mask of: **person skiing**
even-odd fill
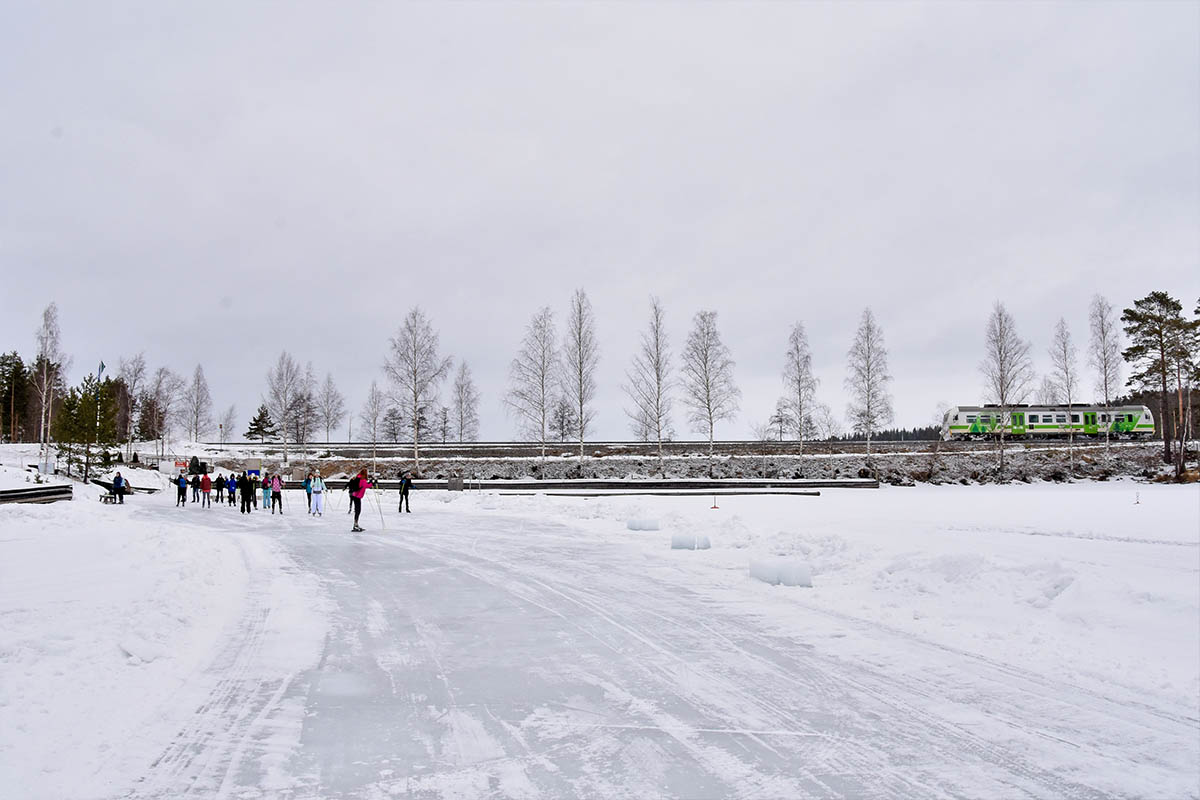
[[[409,493],[413,483],[411,472],[405,472],[401,478],[399,488],[399,507],[398,511],[406,511],[411,514],[411,508],[409,504]]]
[[[187,491],[188,481],[181,469],[175,481],[177,488],[177,507],[186,505],[187,501]]]
[[[218,504],[222,504],[224,501],[224,496],[225,482],[223,474],[219,473],[216,479],[213,481],[213,485],[216,491],[216,500]]]
[[[362,505],[362,499],[365,494],[369,484],[366,469],[362,468],[357,475],[352,478],[348,487],[354,518],[352,532],[361,532],[364,530],[359,525],[359,521]]]
[[[126,482],[119,471],[115,475],[113,482],[113,493],[116,497],[119,504],[123,504],[123,498],[126,486]]]
[[[283,515],[282,492],[284,485],[279,474],[275,474],[271,480],[272,504],[270,513],[275,514],[275,505],[279,505],[279,514]]]
[[[310,514],[317,517],[323,516],[325,485],[319,473],[311,473],[309,482],[310,498]]]
[[[238,492],[241,499],[240,511],[244,514],[252,512],[252,498],[256,496],[251,479],[247,473],[243,472],[239,478],[237,484]]]
[[[307,501],[308,513],[312,514],[312,483],[313,473],[310,471],[306,476],[303,483],[303,487],[307,496]]]
[[[200,479],[200,486],[203,502],[203,507],[211,508],[211,500],[212,480],[206,472]]]
[[[200,500],[200,479],[198,475],[193,475],[190,484],[192,488],[192,502],[197,504]]]
[[[271,490],[271,477],[270,473],[264,473],[261,486],[262,496],[262,506],[264,510],[270,509],[272,503]]]

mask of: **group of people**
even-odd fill
[[[279,474],[264,473],[261,477],[256,472],[244,471],[239,474],[232,473],[227,477],[219,473],[215,479],[206,474],[193,475],[190,479],[181,470],[173,482],[177,488],[177,507],[186,506],[188,489],[192,489],[192,502],[211,508],[214,489],[218,505],[227,502],[229,506],[237,505],[240,497],[240,512],[246,514],[258,509],[259,495],[261,490],[263,508],[270,508],[272,513],[284,514],[283,501],[284,478]],[[349,482],[347,488],[350,499],[349,513],[354,514],[352,532],[362,532],[359,523],[363,498],[368,488],[373,488],[378,484],[371,479],[364,467]],[[302,484],[306,494],[309,514],[315,517],[322,517],[325,509],[325,497],[329,488],[318,471],[309,471]],[[400,511],[411,513],[409,494],[413,484],[412,472],[404,472],[400,482]],[[124,485],[123,480],[118,472],[113,486]]]

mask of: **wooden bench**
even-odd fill
[[[109,492],[111,493],[104,494],[100,496],[100,499],[103,504],[111,504],[116,503],[117,497],[115,493]]]

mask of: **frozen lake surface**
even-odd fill
[[[394,493],[364,511],[365,534],[350,534],[344,505],[317,521],[302,513],[303,494],[289,493],[287,515],[240,515],[229,507],[174,509],[170,496],[138,497],[117,508],[82,499],[59,506],[0,508],[0,781],[23,797],[655,797],[1025,797],[1196,796],[1200,768],[1200,496],[1195,489],[1120,483],[1025,487],[935,487],[829,492],[820,498],[720,498],[720,510],[697,498],[574,499],[417,493],[412,514],[396,515]],[[813,587],[770,585],[750,576],[750,563],[764,560],[807,567]],[[673,534],[707,535],[711,550],[671,550]]]

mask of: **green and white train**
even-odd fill
[[[946,412],[942,425],[942,438],[946,440],[980,438],[998,435],[1003,427],[1004,436],[1018,438],[1065,437],[1071,432],[1080,437],[1104,437],[1106,429],[1110,436],[1118,438],[1140,438],[1154,436],[1155,426],[1153,415],[1146,406],[1116,406],[1107,408],[1090,405],[1071,404],[1039,406],[1019,405],[1010,407],[1005,415],[997,405],[952,407]]]

